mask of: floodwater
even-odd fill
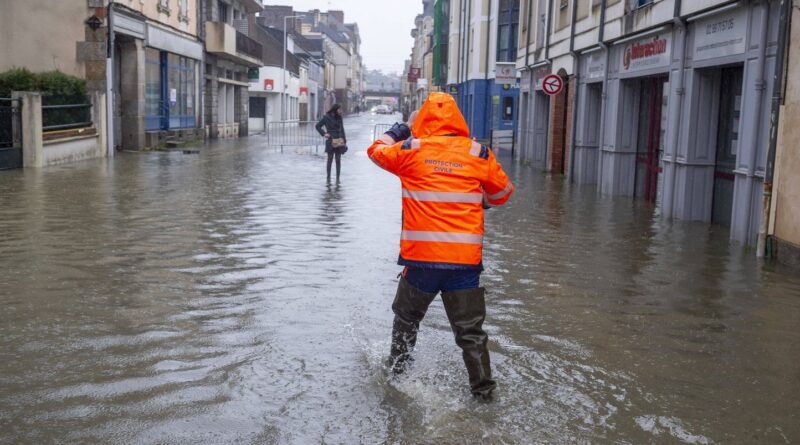
[[[382,364],[388,352],[400,219],[399,181],[374,166],[365,155],[374,122],[390,122],[391,117],[363,116],[346,120],[351,150],[344,156],[342,185],[325,185],[323,157],[312,150],[271,149],[263,136],[211,143],[198,154],[167,153],[119,154],[113,162],[101,160],[42,170],[0,172],[0,443],[200,443],[329,444],[800,443],[800,278],[789,270],[757,262],[752,251],[728,243],[726,229],[697,223],[662,223],[644,203],[598,196],[592,188],[570,187],[531,168],[503,162],[519,188],[508,205],[488,212],[484,284],[488,289],[488,329],[495,375],[500,385],[493,403],[479,403],[469,396],[465,372],[439,299],[422,325],[414,370],[397,380],[387,379]]]

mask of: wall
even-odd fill
[[[57,1],[47,0],[2,0],[0,19],[0,72],[15,67],[25,67],[35,72],[42,71],[59,70],[67,74],[82,77],[86,76],[84,64],[76,61],[76,43],[86,40],[83,22],[93,14],[84,0]]]
[[[797,173],[800,169],[800,126],[795,124],[800,113],[800,12],[795,8],[793,12],[788,58],[785,62],[788,66],[785,104],[781,112],[781,126],[777,151],[776,168],[773,192],[773,207],[775,215],[774,235],[781,241],[789,243],[795,247],[800,249],[800,177]],[[786,251],[790,246],[781,246],[778,250],[778,258],[787,258]]]
[[[148,0],[143,2],[140,0],[115,0],[115,3],[124,6],[141,13],[150,19],[162,23],[182,32],[193,36],[197,36],[197,4],[198,0],[184,0],[187,4],[187,11],[188,13],[185,17],[179,14],[179,0],[167,0],[167,10],[160,9],[158,0]]]

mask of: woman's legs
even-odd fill
[[[336,167],[336,177],[338,183],[340,175],[341,167],[341,158],[342,154],[341,153],[337,151],[335,155]],[[330,159],[329,157],[329,162],[328,175],[330,178]]]
[[[333,151],[329,151],[328,153],[327,151],[327,180],[330,181],[331,176],[331,172],[332,162],[334,157],[334,153]],[[337,153],[337,178],[338,176],[338,162],[339,156]]]

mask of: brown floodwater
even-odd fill
[[[440,301],[435,301],[422,327],[413,370],[399,380],[387,379],[383,366],[389,344],[400,222],[400,189],[398,180],[375,167],[365,155],[373,125],[393,117],[363,116],[346,120],[350,144],[340,185],[325,185],[323,156],[310,149],[268,148],[264,135],[209,144],[198,153],[121,153],[112,161],[90,161],[61,167],[0,172],[0,443],[205,443],[326,444],[731,443],[796,443],[800,441],[800,283],[797,272],[757,261],[752,251],[729,243],[726,228],[706,224],[662,221],[646,203],[597,195],[593,187],[576,187],[503,159],[518,188],[509,205],[488,212],[485,258],[490,349],[499,389],[492,404],[477,403],[469,396],[465,372]]]

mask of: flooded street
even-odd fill
[[[598,196],[593,187],[576,187],[500,157],[518,190],[505,207],[488,211],[482,284],[487,287],[487,328],[498,390],[493,404],[476,403],[469,393],[465,371],[439,298],[423,322],[413,371],[396,380],[387,379],[383,366],[389,347],[400,225],[399,180],[376,167],[366,156],[374,123],[390,123],[399,116],[364,116],[345,119],[350,150],[343,158],[341,185],[325,184],[325,154],[305,149],[267,147],[265,135],[211,143],[199,153],[121,153],[112,161],[90,161],[57,168],[0,171],[0,443],[166,443],[363,444],[692,443],[800,443],[800,278],[788,269],[758,263],[753,252],[728,243],[728,229],[699,223],[663,223],[644,202]]]

